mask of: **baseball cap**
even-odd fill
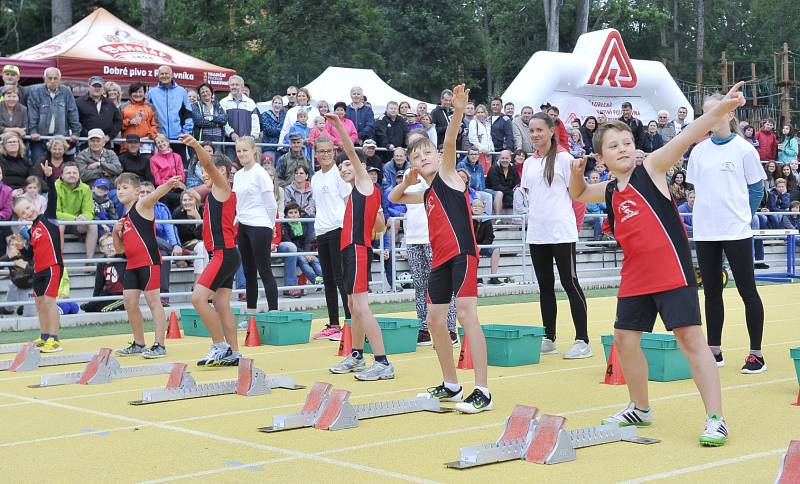
[[[97,84],[103,85],[105,81],[104,80],[101,76],[92,76],[89,80],[89,85],[91,86]]]
[[[99,178],[93,183],[93,187],[101,187],[106,189],[110,189],[110,184],[107,178]]]
[[[367,170],[368,172],[372,172],[372,171],[380,173],[382,170],[376,167],[372,166],[369,166]]]
[[[294,133],[289,136],[289,140],[302,140],[302,136],[298,133]]]
[[[377,143],[373,140],[372,139],[368,139],[363,142],[363,147],[367,147],[369,146],[373,147],[377,147]]]
[[[397,177],[401,177],[404,176],[405,172],[405,170],[399,170],[396,175]]]
[[[8,64],[10,65],[4,65],[3,69],[3,73],[9,72],[13,73],[17,75],[20,75],[20,71],[18,66]]]
[[[135,134],[128,134],[126,138],[126,142],[129,143],[140,143],[141,141],[141,137]]]
[[[102,129],[96,128],[89,130],[88,135],[87,134],[88,139],[97,138],[104,138],[105,134]]]

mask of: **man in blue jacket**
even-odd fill
[[[350,91],[352,103],[347,107],[345,117],[353,122],[358,133],[357,145],[361,145],[366,139],[374,139],[375,135],[374,126],[374,114],[371,107],[365,103],[363,91],[359,86],[353,86]]]
[[[502,98],[496,97],[491,100],[491,135],[495,151],[514,150],[514,139],[513,135],[512,122],[511,118],[502,112]],[[495,161],[499,158],[495,154],[492,159]]]
[[[53,66],[44,70],[44,84],[34,87],[29,91],[27,103],[28,113],[28,132],[31,137],[31,157],[34,163],[38,163],[44,159],[47,151],[45,142],[41,140],[41,136],[61,135],[69,139],[73,146],[77,140],[81,130],[76,102],[69,88],[61,84],[61,71]]]
[[[157,115],[158,127],[158,132],[163,134],[169,139],[173,151],[180,155],[186,166],[187,158],[185,145],[177,141],[180,134],[191,134],[194,126],[192,118],[192,110],[186,90],[173,81],[173,72],[170,66],[163,65],[158,68],[159,84],[154,88],[149,90],[147,97],[148,102],[152,105]]]

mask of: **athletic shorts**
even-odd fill
[[[32,277],[32,288],[35,296],[38,297],[47,296],[57,298],[61,279],[63,272],[63,267],[57,264],[38,272],[35,272]]]
[[[618,298],[615,329],[649,332],[653,330],[657,314],[660,315],[666,329],[671,331],[677,328],[695,325],[701,325],[701,314],[697,286],[685,286],[680,288],[649,294]]]
[[[370,272],[370,266],[372,253],[372,249],[362,245],[356,244],[352,244],[342,249],[343,279],[347,295],[368,292],[369,288]]]
[[[453,296],[457,297],[477,297],[477,274],[478,258],[473,255],[460,254],[431,270],[427,293],[427,302],[434,304],[449,304]]]
[[[160,283],[161,265],[149,265],[135,268],[126,268],[123,278],[123,290],[138,290],[143,291],[160,290]]]
[[[211,258],[208,264],[202,273],[197,283],[213,291],[215,291],[221,288],[232,289],[235,275],[241,264],[241,258],[238,250],[236,247],[227,249],[216,249],[210,254]]]

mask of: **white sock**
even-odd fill
[[[445,381],[443,383],[446,389],[447,389],[452,392],[457,392],[462,389],[461,388],[460,384],[456,383],[452,383]]]
[[[222,342],[216,343],[215,342],[212,346],[217,349],[225,351],[226,350],[231,346],[227,343],[228,342],[223,341]]]
[[[484,387],[476,386],[474,388],[482,392],[487,398],[491,398],[491,395],[488,389],[489,388]]]

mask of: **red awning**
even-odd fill
[[[51,59],[33,60],[11,59],[13,58],[0,57],[0,65],[16,65],[20,70],[21,78],[33,78],[42,79],[46,68],[56,66],[56,62]]]

